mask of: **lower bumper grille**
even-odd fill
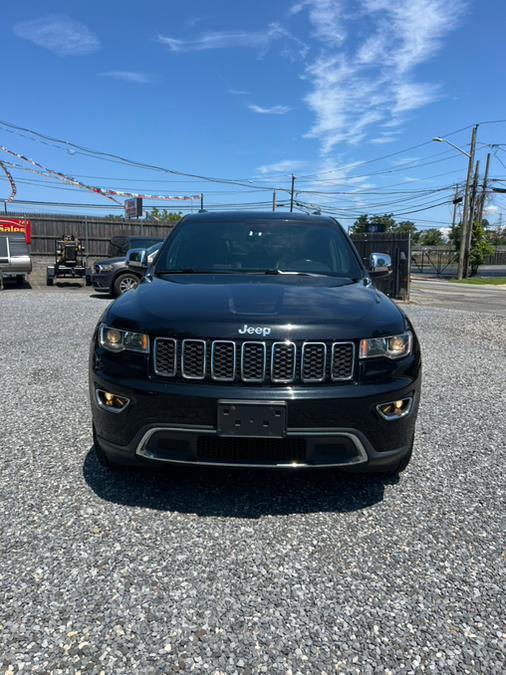
[[[223,438],[211,436],[203,436],[198,438],[197,449],[197,456],[199,460],[239,464],[243,463],[248,464],[306,462],[306,439],[296,438],[271,439],[265,438]]]

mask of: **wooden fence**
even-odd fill
[[[108,245],[112,236],[144,236],[165,238],[170,232],[174,225],[160,224],[151,221],[115,219],[85,216],[18,214],[10,213],[15,217],[29,218],[32,225],[32,235],[31,254],[35,256],[40,255],[54,255],[54,241],[60,238],[65,234],[75,234],[84,244],[87,255],[99,257],[106,257],[108,253]]]

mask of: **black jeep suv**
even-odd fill
[[[89,375],[95,449],[99,461],[104,465],[174,463],[259,467],[342,467],[346,470],[395,473],[405,469],[411,457],[421,385],[421,352],[412,324],[402,310],[374,287],[370,277],[388,271],[388,256],[371,254],[371,269],[367,272],[351,241],[334,218],[290,213],[226,213],[191,214],[182,219],[163,245],[155,262],[137,288],[112,303],[102,316],[92,339]],[[136,264],[147,265],[145,253],[140,250]]]

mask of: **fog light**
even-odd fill
[[[404,417],[410,413],[412,402],[412,397],[402,399],[380,404],[376,406],[378,413],[386,420],[390,421]]]
[[[128,405],[131,399],[96,388],[96,398],[99,406],[111,412],[115,412],[117,413],[123,411]]]

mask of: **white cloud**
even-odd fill
[[[310,19],[314,29],[313,34],[316,38],[324,41],[332,45],[339,45],[346,39],[346,31],[343,24],[344,6],[344,2],[333,0],[301,0],[292,6],[290,13],[294,14],[298,13],[307,7]]]
[[[369,141],[373,144],[381,145],[382,144],[387,144],[395,142],[398,138],[398,136],[396,135],[384,134],[381,135],[373,138]]]
[[[80,55],[94,53],[100,49],[100,42],[97,36],[85,25],[62,14],[52,14],[35,20],[14,24],[13,31],[16,36],[32,42],[36,45],[45,48],[59,56]]]
[[[228,92],[229,94],[233,95],[242,96],[249,95],[252,93],[251,92],[244,90],[233,89],[229,89]]]
[[[319,140],[322,154],[327,155],[339,143],[358,143],[366,138],[371,128],[378,127],[395,129],[401,126],[407,113],[428,104],[440,96],[440,89],[437,83],[415,81],[414,68],[430,59],[441,47],[445,35],[456,27],[459,19],[464,14],[466,0],[301,0],[292,6],[292,13],[307,11],[313,33],[320,45],[320,53],[307,65],[304,77],[310,84],[310,89],[304,100],[316,118],[307,135]],[[373,143],[388,143],[395,141],[395,136],[386,131],[373,137]],[[348,40],[348,34],[359,35],[367,33],[366,39]]]
[[[147,73],[134,71],[112,70],[114,71],[106,71],[99,74],[102,76],[117,79],[123,80],[129,82],[140,84],[151,84],[154,80],[153,76]]]
[[[172,52],[186,52],[233,48],[252,48],[258,50],[262,57],[276,41],[282,46],[282,54],[290,58],[302,57],[306,55],[308,47],[299,39],[277,23],[272,23],[263,31],[217,31],[205,33],[196,38],[187,40],[159,35],[158,40]]]
[[[185,23],[189,26],[193,27],[199,23],[206,20],[206,16],[192,16],[187,19]]]
[[[393,160],[391,160],[391,164],[394,166],[402,166],[406,164],[410,164],[419,161],[419,157],[405,157],[403,158],[397,158]]]
[[[286,114],[292,110],[291,106],[281,105],[276,105],[268,107],[264,107],[256,104],[249,104],[248,108],[252,111],[259,114],[276,115],[282,115]]]
[[[396,86],[393,93],[395,97],[392,111],[394,115],[422,107],[436,99],[439,95],[439,85],[424,83],[399,82]]]
[[[298,160],[283,160],[270,164],[261,166],[257,168],[258,173],[262,174],[281,173],[291,173],[295,170],[304,166],[306,162]]]

